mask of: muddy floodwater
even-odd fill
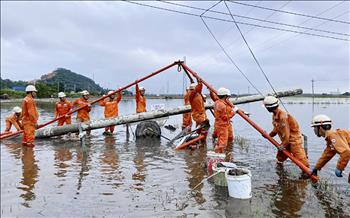
[[[234,116],[233,122],[236,141],[234,148],[234,157],[236,164],[250,168],[252,175],[252,198],[248,200],[238,200],[229,197],[226,188],[216,187],[211,180],[204,180],[209,176],[205,168],[206,152],[212,148],[211,137],[208,138],[208,146],[195,150],[175,151],[174,147],[168,146],[165,139],[157,140],[135,140],[132,135],[127,142],[125,126],[117,126],[114,136],[102,136],[103,130],[93,130],[91,137],[86,139],[84,148],[80,145],[80,141],[75,135],[37,140],[35,149],[21,148],[20,137],[1,141],[1,217],[178,217],[350,217],[350,185],[346,182],[350,169],[350,165],[345,169],[343,178],[334,177],[334,169],[339,156],[337,154],[319,173],[321,178],[318,186],[314,187],[310,181],[300,178],[300,170],[291,161],[286,161],[283,168],[278,168],[275,161],[276,149],[239,116]],[[288,110],[298,120],[304,134],[308,136],[308,156],[313,167],[325,146],[324,140],[315,136],[309,125],[313,114],[324,113],[333,118],[334,127],[350,129],[350,99],[316,99],[317,104],[312,105],[309,98],[285,98],[284,102]],[[262,106],[260,102],[238,106],[251,114],[251,118],[263,127],[268,133],[271,129],[271,116]],[[174,116],[163,120],[164,125],[171,124],[178,128],[174,133],[162,127],[162,134],[172,139],[180,130],[182,116]],[[53,118],[53,103],[40,103],[38,106],[40,115],[39,124]],[[182,105],[182,100],[148,100],[149,109],[152,104],[163,104],[167,108]],[[130,100],[120,102],[120,114],[129,114],[135,112],[135,102]],[[4,130],[4,119],[15,104],[4,102],[1,106],[1,130]],[[103,107],[95,106],[92,110],[92,119],[103,118]],[[203,179],[204,182],[191,192]],[[212,115],[208,112],[208,117],[212,120]]]

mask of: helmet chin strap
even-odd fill
[[[320,132],[320,126],[317,126],[317,136],[320,137],[321,137]]]

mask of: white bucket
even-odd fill
[[[242,168],[239,168],[235,169],[230,169],[226,170],[225,175],[227,182],[228,186],[229,196],[239,199],[248,199],[252,197],[251,192],[251,173],[248,169]],[[237,170],[245,174],[242,175],[230,175],[229,172],[236,170]]]
[[[214,184],[217,186],[227,186],[227,182],[225,176],[225,174],[226,170],[230,169],[237,168],[236,164],[229,162],[218,162],[214,164],[212,168],[213,170],[213,174],[215,174],[215,176],[213,176],[214,180]]]
[[[210,172],[211,173],[213,169],[214,164],[219,162],[223,162],[225,158],[225,154],[223,153],[216,153],[213,151],[208,151],[207,154],[207,168],[208,172]]]

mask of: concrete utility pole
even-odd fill
[[[80,127],[83,131],[102,128],[113,125],[120,125],[133,123],[143,121],[166,117],[186,113],[191,111],[191,106],[178,106],[178,107],[170,109],[154,111],[135,114],[126,115],[111,119],[106,119],[96,120],[84,123],[79,123],[61,126],[49,127],[37,130],[36,133],[36,138],[45,138],[62,135],[73,132],[79,132]],[[239,98],[230,98],[230,101],[235,105],[253,102],[264,100],[264,96],[258,95],[253,95]],[[294,95],[302,94],[302,89],[297,89],[277,93],[277,97],[295,96]],[[214,104],[212,102],[204,104],[206,109],[212,109]]]

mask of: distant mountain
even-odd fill
[[[43,75],[38,82],[40,82],[51,85],[57,85],[57,86],[61,92],[62,91],[68,92],[73,91],[78,92],[83,90],[87,90],[90,92],[99,93],[104,91],[104,90],[100,85],[96,84],[93,80],[89,78],[71,71],[67,69],[61,68],[59,68],[48,74]]]

